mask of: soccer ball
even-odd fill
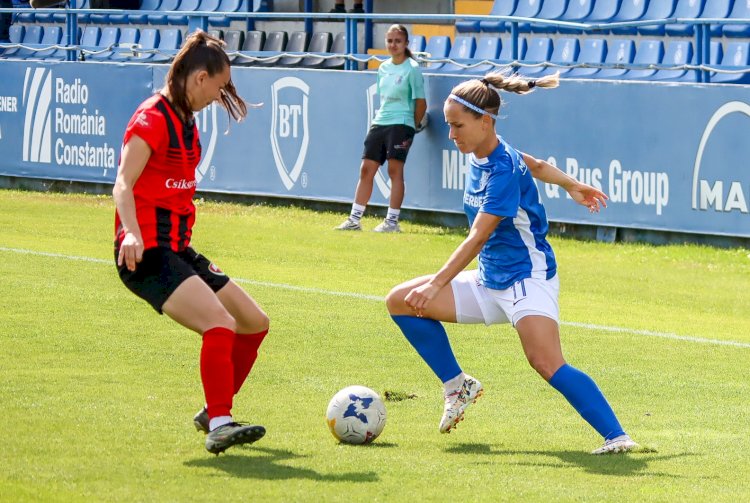
[[[376,392],[364,386],[349,386],[336,393],[329,403],[326,416],[329,428],[334,437],[341,442],[352,444],[363,444],[372,442],[381,434],[386,422],[386,410],[383,402]]]

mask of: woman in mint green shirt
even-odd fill
[[[365,140],[359,179],[351,212],[348,218],[336,230],[361,230],[361,218],[372,194],[374,178],[380,166],[387,161],[391,187],[389,208],[385,220],[375,228],[375,232],[400,232],[398,221],[405,190],[404,179],[404,165],[418,125],[423,124],[426,108],[423,77],[408,47],[408,31],[403,25],[393,24],[387,32],[385,39],[387,49],[391,57],[380,65],[377,79],[380,107]]]

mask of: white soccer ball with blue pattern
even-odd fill
[[[351,444],[364,444],[372,442],[381,434],[386,423],[386,410],[383,402],[378,394],[373,390],[363,386],[349,386],[336,393],[329,403],[327,410],[327,422],[330,430],[334,437],[341,442]]]

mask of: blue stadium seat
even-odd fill
[[[478,40],[473,59],[479,61],[494,61],[498,59],[501,49],[501,42],[500,38],[490,37],[483,37]],[[497,69],[497,67],[489,63],[484,63],[475,67],[464,69],[463,73],[474,75],[484,75]]]
[[[21,44],[25,34],[25,26],[20,24],[12,24],[9,29],[9,37],[10,43],[15,44]],[[0,49],[0,55],[4,58],[8,58],[13,57],[18,52],[19,48],[11,48],[7,49]]]
[[[26,45],[36,45],[40,44],[44,33],[44,27],[37,25],[32,25],[30,26],[26,26],[21,44]],[[21,59],[25,59],[34,55],[35,51],[23,48],[18,48],[16,52],[9,56],[10,57]]]
[[[15,8],[22,8],[26,10],[19,13],[14,14],[13,21],[15,23],[27,23],[29,24],[34,23],[36,15],[33,8],[31,8],[29,1],[22,2],[19,0],[12,0],[12,6]]]
[[[608,44],[608,51],[604,62],[611,65],[624,65],[632,63],[635,55],[635,44],[633,40],[625,39],[612,40]],[[621,68],[604,68],[591,75],[592,78],[601,79],[620,79],[627,71],[627,69]]]
[[[249,31],[244,34],[243,38],[244,38],[241,49],[241,52],[257,52],[261,51],[265,43],[265,32],[259,31]],[[255,63],[245,58],[240,54],[230,59],[233,64],[238,64],[248,66]]]
[[[182,34],[181,29],[173,28],[159,30],[158,42],[157,47],[159,51],[146,60],[149,62],[156,63],[169,63],[175,56],[182,44]]]
[[[639,43],[633,63],[635,65],[658,65],[662,62],[664,55],[664,47],[661,40],[645,39]],[[648,80],[656,73],[656,69],[641,68],[643,69],[632,69],[626,72],[621,78],[631,80]]]
[[[193,12],[201,10],[201,0],[180,0],[179,7],[175,10],[182,12]],[[187,25],[188,21],[188,17],[185,13],[185,15],[171,15],[167,16],[167,24],[174,25]]]
[[[622,0],[596,0],[592,9],[588,16],[583,19],[583,22],[593,24],[610,22],[618,13],[621,7]]]
[[[113,24],[148,24],[148,15],[136,11],[132,11],[126,14],[113,14],[109,15],[109,22]],[[154,11],[159,10],[161,0],[141,0],[139,11]]]
[[[750,24],[728,24],[722,26],[722,32],[725,37],[739,37],[750,38]],[[750,19],[750,3],[746,0],[735,0],[734,6],[728,17],[730,19]]]
[[[181,0],[162,0],[157,10],[160,11],[174,11],[178,9]],[[165,25],[169,22],[166,14],[153,14],[147,16],[147,20],[149,24],[156,25]]]
[[[284,51],[288,42],[288,34],[284,31],[274,31],[268,33],[266,36],[266,40],[262,50],[263,52],[274,53],[280,53]],[[280,58],[276,57],[260,62],[256,62],[254,66],[268,67],[276,65]],[[267,55],[269,56],[263,55],[264,58],[273,55],[271,54]]]
[[[219,29],[208,29],[207,32],[209,35],[220,40],[224,40],[224,31]]]
[[[420,52],[424,52],[426,44],[426,38],[422,35],[412,35],[410,40],[408,46],[412,53]]]
[[[541,2],[538,0],[519,0],[512,14],[514,16],[532,18],[536,17],[541,8]],[[484,32],[501,32],[510,31],[510,27],[505,21],[480,21],[480,30]]]
[[[692,43],[688,41],[672,40],[668,43],[662,63],[665,66],[673,66],[692,63],[694,54]],[[658,70],[649,80],[683,81],[694,82],[697,80],[696,71],[690,70]]]
[[[160,31],[155,28],[144,28],[140,30],[140,37],[138,43],[140,45],[140,49],[147,50],[158,49],[160,42]],[[149,61],[154,57],[155,53],[138,53],[137,57],[130,58],[131,61]]]
[[[609,22],[632,22],[638,20],[644,16],[648,4],[647,0],[623,0],[617,14]],[[621,27],[619,28],[614,28],[610,30],[611,33],[620,35],[623,34],[636,35],[636,27]]]
[[[719,68],[729,70],[750,69],[750,42],[728,42],[725,47],[724,53]],[[715,72],[710,76],[711,82],[723,83],[746,84],[750,84],[750,72],[738,73],[721,73]]]
[[[124,47],[139,44],[141,35],[140,31],[136,28],[123,28],[120,33],[117,45],[119,47]],[[120,62],[128,61],[136,57],[129,51],[113,51],[108,58],[102,58],[114,61],[122,61]],[[102,45],[101,40],[99,45]],[[102,37],[104,39],[104,33]]]
[[[106,27],[101,30],[101,35],[95,47],[87,48],[93,51],[103,51],[104,49],[108,49],[115,46],[119,42],[120,34],[120,27]],[[85,54],[85,60],[90,61],[107,61],[112,54],[111,49],[107,51],[101,52],[97,54]]]
[[[448,57],[454,60],[462,60],[471,59],[474,55],[476,48],[476,42],[473,36],[460,35],[455,37]],[[441,73],[462,73],[466,70],[462,67],[452,63],[447,63],[435,68],[431,68],[431,71],[437,71]]]
[[[646,11],[639,21],[654,20],[662,20],[670,17],[674,11],[677,0],[657,0],[649,3]],[[662,37],[665,33],[665,29],[663,23],[662,25],[648,25],[640,26],[636,29],[639,34],[652,36],[657,35]]]
[[[515,60],[512,55],[512,40],[503,38],[501,44],[501,50],[497,60],[502,63],[509,63]],[[527,49],[527,41],[525,38],[519,37],[518,42],[518,61],[522,61],[526,55]]]
[[[340,32],[335,35],[331,46],[330,52],[336,54],[341,54],[346,52],[346,37],[344,32]],[[323,61],[320,68],[333,69],[343,69],[345,65],[345,58],[330,58]]]
[[[291,33],[289,40],[284,51],[289,53],[294,52],[306,52],[310,39],[308,32],[296,31]],[[285,56],[278,61],[277,66],[284,67],[297,67],[305,57],[299,56]]]
[[[95,50],[99,46],[99,42],[101,37],[101,28],[98,26],[88,26],[84,28],[82,36],[80,40],[79,45],[83,48],[91,50]]]
[[[312,35],[308,48],[308,52],[313,53],[326,53],[330,52],[332,44],[333,36],[330,32],[317,32]],[[324,59],[318,56],[317,57],[313,56],[302,59],[300,66],[304,68],[318,68],[323,63]]]
[[[701,16],[701,12],[704,10],[705,0],[678,0],[675,10],[672,17],[681,18],[697,18]],[[670,36],[692,36],[694,33],[694,26],[687,24],[669,24],[665,26],[665,33]],[[728,0],[712,0],[715,2],[725,2]]]
[[[63,29],[59,26],[45,26],[44,33],[41,42],[41,46],[50,46],[61,45],[63,42]],[[51,49],[39,51],[26,59],[40,60],[39,59],[47,60],[64,61],[67,57],[67,51],[60,49]]]
[[[568,0],[544,0],[540,10],[535,17],[538,19],[553,20],[558,20],[565,12],[568,6]],[[519,31],[523,32],[546,33],[554,33],[558,30],[555,26],[545,25],[540,25],[529,23],[519,23]]]
[[[522,61],[524,63],[533,64],[546,62],[550,60],[553,48],[551,39],[546,37],[530,37],[527,42],[528,46]],[[541,71],[544,67],[518,67],[517,69],[518,73],[526,75]]]
[[[495,0],[489,15],[498,16],[511,16],[516,7],[517,0]],[[455,24],[456,31],[460,33],[471,32],[480,32],[480,21],[457,21]]]
[[[559,21],[578,22],[584,22],[585,18],[589,16],[593,8],[594,0],[574,0],[569,3],[564,14],[560,17]],[[562,27],[557,30],[561,33],[580,33],[580,31],[578,30]]]
[[[583,43],[576,62],[578,64],[602,64],[605,60],[607,53],[607,44],[605,40],[591,37],[583,38]],[[561,71],[561,76],[568,78],[591,78],[598,70],[598,68],[584,68],[575,68],[565,71]]]
[[[570,65],[575,63],[578,58],[580,50],[580,41],[576,38],[559,38],[554,41],[554,48],[549,59],[550,62],[557,65]],[[567,68],[561,68],[550,66],[539,68],[522,68],[519,73],[536,78],[567,70]]]
[[[218,12],[248,12],[248,0],[220,0],[220,4],[216,10]],[[221,15],[217,16],[210,16],[207,23],[212,26],[222,26],[227,27],[231,24],[232,18]]]
[[[436,59],[447,58],[451,48],[451,39],[447,36],[440,36],[436,35],[431,37],[428,41],[425,48],[425,52],[429,58]],[[440,67],[445,63],[429,63],[429,67],[424,68],[428,71],[432,71]]]

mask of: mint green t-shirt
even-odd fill
[[[425,99],[423,76],[418,68],[418,64],[413,58],[408,58],[402,63],[396,66],[390,58],[379,66],[377,83],[380,100],[380,107],[372,123],[378,125],[388,125],[403,124],[414,128],[415,99]]]

